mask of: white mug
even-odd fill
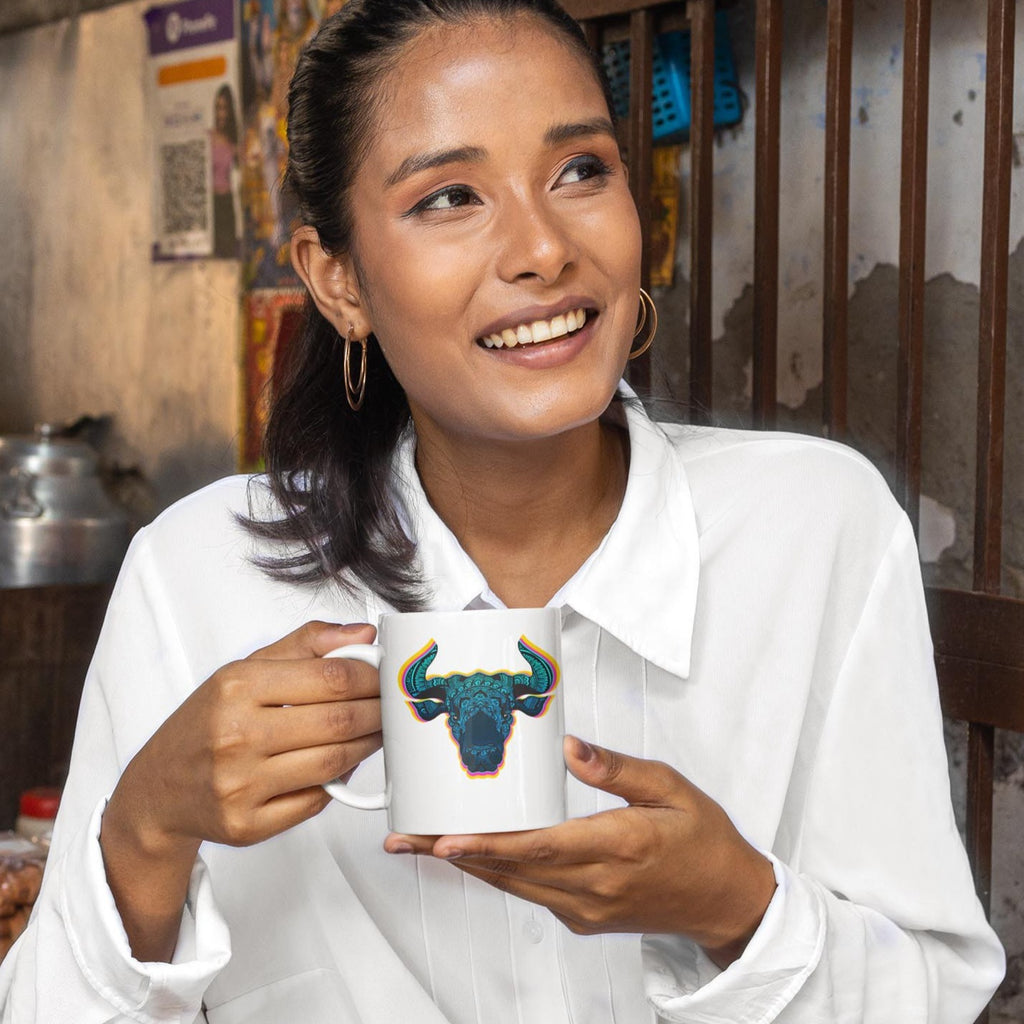
[[[367,809],[387,808],[389,829],[408,834],[464,834],[523,830],[551,826],[565,821],[565,765],[562,751],[563,717],[561,690],[561,616],[557,608],[391,613],[381,616],[377,644],[344,646],[325,656],[358,659],[379,667],[386,789],[383,793],[361,794],[339,779],[324,785],[332,797],[353,807]]]

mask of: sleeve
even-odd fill
[[[972,1024],[1004,975],[1005,957],[975,895],[971,873],[953,815],[932,650],[914,535],[902,515],[870,590],[832,693],[787,864],[771,854],[778,884],[774,898],[743,956],[721,972],[691,942],[675,936],[646,936],[643,941],[646,990],[661,1020],[685,1024],[849,1022],[855,1024]]]
[[[95,1024],[128,1021],[188,1024],[200,1018],[204,989],[231,956],[227,927],[216,907],[202,860],[196,860],[173,963],[145,963],[134,960],[106,879],[98,838],[105,797],[112,791],[126,762],[190,690],[189,670],[143,537],[135,539],[114,592],[84,688],[71,763],[40,894],[27,928],[0,965],[0,1021],[4,1024]]]

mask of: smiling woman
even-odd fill
[[[574,22],[549,0],[350,0],[304,50],[290,92],[288,185],[302,214],[291,257],[309,292],[304,331],[275,391],[264,477],[227,479],[179,503],[137,537],[123,569],[85,690],[70,776],[35,917],[0,970],[2,1022],[239,1021],[615,1024],[754,1021],[969,1024],[995,988],[1004,961],[978,903],[950,807],[935,678],[913,532],[876,471],[852,451],[821,439],[653,424],[620,379],[642,317],[639,228],[600,70]],[[370,663],[323,655],[372,640],[379,614],[399,607],[455,611],[547,605],[560,608],[569,820],[551,828],[491,835],[386,836],[382,819],[329,802],[323,783],[358,771],[355,784],[382,791],[380,677]]]
[[[277,384],[281,396],[268,430],[271,473],[282,504],[295,510],[285,531],[303,527],[310,577],[329,578],[348,567],[402,608],[416,601],[404,531],[391,520],[388,494],[371,511],[363,501],[346,529],[346,503],[372,495],[380,466],[366,453],[349,460],[336,446],[363,442],[385,461],[410,409],[417,426],[418,467],[463,465],[476,449],[486,468],[498,457],[511,459],[505,479],[536,480],[537,465],[550,466],[550,512],[580,497],[580,480],[556,468],[566,460],[587,470],[598,514],[592,526],[557,517],[557,535],[544,537],[535,511],[529,538],[546,547],[536,561],[552,572],[526,571],[521,538],[505,584],[497,551],[482,568],[498,595],[532,605],[546,600],[589,555],[614,518],[626,477],[619,430],[598,422],[621,377],[638,314],[640,233],[600,71],[575,24],[554,6],[463,4],[442,5],[442,18],[396,9],[388,26],[352,7],[318,36],[297,70],[292,90],[288,184],[296,193],[307,225],[293,239],[293,260],[314,302],[304,340],[311,358],[294,360],[295,376]],[[368,383],[376,407],[353,417],[324,391],[323,424],[337,423],[334,446],[310,436],[309,377],[302,371],[346,341],[367,338]],[[467,478],[472,462],[456,478],[444,471],[427,487],[432,502],[443,502],[445,489],[474,492],[475,501],[450,510],[470,555],[486,559],[472,517],[510,499],[507,487]],[[313,491],[295,491],[291,469],[311,466],[311,457],[365,469],[366,480],[339,486],[317,516]],[[558,439],[559,458],[514,448],[527,439]],[[354,530],[374,534],[379,528],[380,546],[349,542]],[[536,581],[537,590],[523,592],[526,576]],[[347,137],[326,128],[347,123]],[[280,538],[278,525],[263,528]]]

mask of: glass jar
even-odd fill
[[[60,789],[47,787],[28,789],[22,793],[19,802],[19,810],[15,825],[15,833],[45,847],[49,846],[55,817],[59,806],[61,794]]]

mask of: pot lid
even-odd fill
[[[14,435],[0,436],[0,473],[8,473],[15,469],[23,469],[37,476],[82,476],[95,474],[98,470],[98,459],[95,450],[88,444],[80,439],[57,435],[60,428],[49,424],[41,424],[36,427],[34,435]]]

